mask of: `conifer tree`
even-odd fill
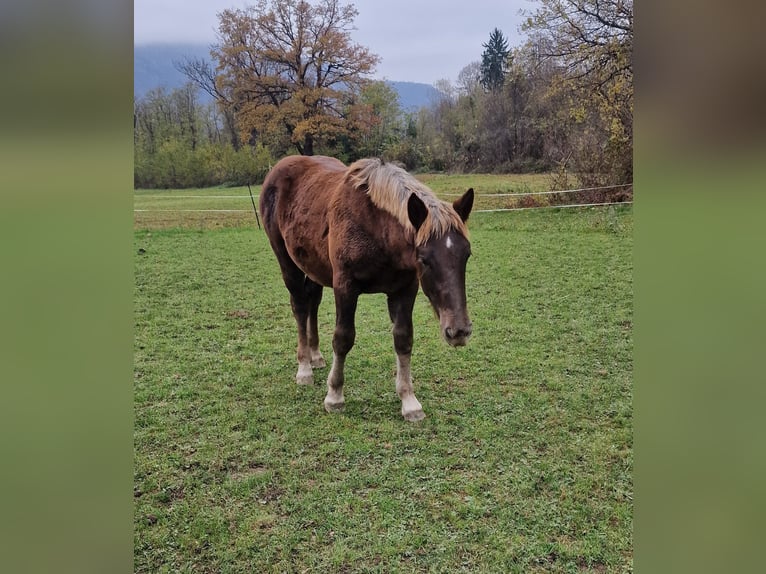
[[[507,68],[507,61],[509,53],[509,48],[507,40],[499,29],[495,28],[490,35],[489,41],[482,45],[485,49],[482,55],[481,68],[481,84],[486,90],[491,91],[498,89],[503,85]]]

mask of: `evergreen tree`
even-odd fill
[[[505,74],[507,67],[507,60],[509,53],[509,48],[507,40],[499,29],[495,28],[490,35],[490,39],[487,43],[482,45],[485,49],[482,55],[481,68],[481,83],[484,88],[489,91],[502,87],[505,78]]]

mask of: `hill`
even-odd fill
[[[140,46],[134,46],[134,96],[138,98],[143,97],[150,90],[161,87],[170,90],[180,87],[187,81],[186,77],[174,67],[174,62],[183,60],[187,58],[197,59],[199,58],[210,59],[209,46],[201,44],[152,44]]]
[[[134,97],[138,98],[142,97],[151,90],[160,87],[170,90],[180,87],[187,81],[186,77],[174,67],[174,62],[183,60],[187,58],[197,59],[201,58],[210,59],[209,48],[206,44],[148,44],[134,46]],[[386,80],[388,84],[397,91],[402,109],[408,111],[414,111],[424,106],[428,106],[437,99],[439,93],[432,85],[423,83],[391,81]],[[204,102],[210,98],[200,90],[200,97]]]

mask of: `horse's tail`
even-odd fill
[[[278,186],[276,185],[278,165],[271,169],[264,180],[259,200],[259,209],[264,226],[267,231],[272,227],[276,206],[278,190]]]

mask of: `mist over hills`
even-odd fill
[[[174,62],[181,61],[187,58],[196,59],[210,59],[209,46],[205,44],[150,44],[134,46],[134,96],[139,99],[151,90],[160,87],[170,90],[180,87],[187,81],[186,77],[174,67]],[[437,100],[439,93],[432,85],[423,83],[390,81],[386,80],[389,85],[398,92],[401,108],[406,111],[414,111]],[[199,93],[201,101],[209,101],[210,97],[200,89]]]

